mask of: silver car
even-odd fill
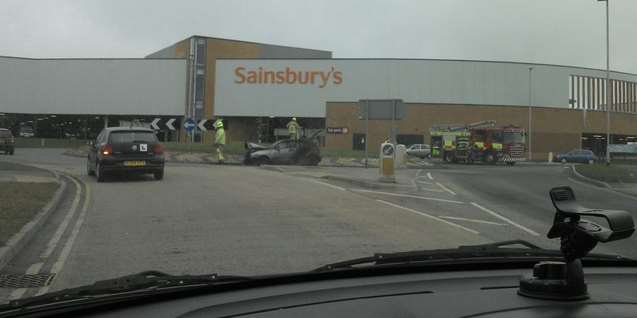
[[[413,144],[407,148],[407,154],[410,156],[421,158],[431,158],[431,148],[429,144]]]

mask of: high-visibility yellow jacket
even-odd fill
[[[289,121],[287,125],[288,131],[290,135],[290,137],[297,139],[299,138],[299,134],[300,126],[296,121]]]
[[[225,132],[224,128],[219,128],[216,130],[215,137],[215,144],[225,145],[226,143],[226,139]]]

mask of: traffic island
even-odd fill
[[[572,165],[572,171],[574,176],[582,181],[584,181],[597,186],[611,189],[615,191],[634,196],[637,196],[637,166],[627,165],[615,165],[596,164],[592,165]]]
[[[0,182],[0,213],[0,246],[4,246],[9,239],[15,234],[39,212],[53,196],[58,187],[58,183],[37,183],[15,182]]]
[[[599,181],[609,183],[628,183],[637,184],[637,166],[610,165],[600,164],[594,164],[590,165],[575,165],[574,168],[577,172],[585,177]]]
[[[29,241],[45,222],[48,216],[57,206],[66,187],[64,183],[60,184],[51,172],[33,167],[0,161],[0,268],[7,264]]]

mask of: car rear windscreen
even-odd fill
[[[153,143],[158,141],[156,136],[153,132],[141,131],[117,131],[110,134],[109,143],[113,144],[126,143]]]

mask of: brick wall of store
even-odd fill
[[[487,120],[495,120],[498,125],[507,125],[511,124],[528,129],[528,108],[517,106],[488,106],[466,105],[432,104],[406,104],[407,109],[405,119],[395,122],[400,134],[424,135],[425,144],[430,142],[429,129],[432,125],[447,124],[464,124]],[[533,107],[532,112],[532,146],[534,159],[546,159],[548,151],[557,152],[568,151],[581,146],[581,133],[604,133],[606,129],[606,112],[592,111],[587,112],[585,126],[583,112],[578,110],[538,107]],[[326,135],[326,148],[339,149],[352,149],[354,133],[365,133],[365,121],[358,118],[359,112],[357,102],[329,102],[326,106],[326,127],[346,127],[350,129],[347,135],[330,134]],[[611,134],[637,134],[637,114],[619,113],[611,113]],[[389,136],[391,121],[369,120],[369,146],[370,152],[377,152],[379,144]]]

